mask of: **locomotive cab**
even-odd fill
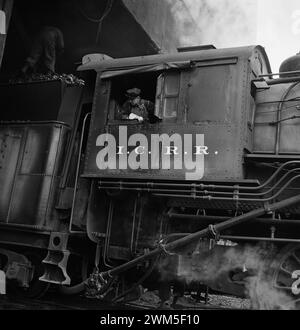
[[[251,153],[253,149],[253,135],[255,102],[251,92],[251,81],[260,74],[271,72],[263,49],[259,47],[239,48],[241,49],[210,50],[181,53],[174,55],[159,55],[137,58],[110,60],[81,66],[79,70],[94,70],[98,72],[93,109],[91,130],[88,142],[89,153],[85,163],[84,177],[108,177],[116,176],[126,179],[184,180],[224,181],[222,180],[245,181],[243,162],[244,153]],[[120,127],[127,130],[127,139],[137,133],[144,135],[147,141],[147,153],[151,156],[151,136],[169,134],[171,144],[178,138],[179,149],[184,149],[184,137],[190,135],[193,140],[191,147],[192,159],[184,158],[185,153],[190,153],[189,150],[180,150],[180,155],[171,155],[170,159],[165,159],[162,153],[153,168],[150,163],[154,158],[144,156],[145,165],[137,162],[132,170],[129,165],[124,169],[124,164],[120,166],[120,156],[110,164],[106,162],[106,169],[102,170],[95,161],[101,152],[101,147],[94,146],[103,132],[113,136],[119,144],[119,149],[129,150],[123,143],[129,141],[120,141]],[[162,121],[153,125],[134,121],[121,121],[117,119],[117,114],[125,100],[124,97],[126,90],[138,86],[142,91],[142,97],[151,100],[155,105],[155,114]],[[188,169],[203,161],[203,169],[195,168],[195,175]],[[196,154],[202,150],[203,158],[196,163]],[[170,166],[164,162],[171,162]]]

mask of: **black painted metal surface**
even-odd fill
[[[57,222],[52,222],[54,209],[54,203],[60,178],[62,174],[62,169],[64,153],[68,136],[68,127],[60,123],[44,122],[46,123],[16,124],[0,125],[0,152],[1,156],[0,163],[0,179],[2,190],[0,201],[0,223],[16,224],[55,228]]]

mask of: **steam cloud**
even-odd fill
[[[296,306],[291,296],[284,292],[275,288],[270,278],[267,274],[270,266],[270,262],[276,254],[275,249],[266,248],[262,246],[237,246],[224,249],[219,246],[210,251],[201,249],[201,247],[196,249],[191,260],[185,256],[181,256],[177,270],[177,275],[188,283],[197,282],[205,284],[216,283],[228,272],[239,269],[241,275],[243,267],[245,276],[239,281],[245,285],[245,293],[251,301],[253,309],[258,310],[276,310],[274,309],[289,310],[296,309]],[[171,269],[165,260],[161,265],[160,273],[164,281],[172,279],[172,266],[174,270],[174,262],[173,260]]]
[[[257,0],[167,0],[172,7],[172,12],[175,17],[181,46],[190,46],[204,44],[214,44],[217,48],[241,46],[246,45],[253,44],[256,39],[257,33]],[[197,24],[197,29],[194,28]]]

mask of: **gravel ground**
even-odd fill
[[[238,309],[247,310],[251,309],[251,303],[249,299],[244,299],[228,296],[210,295],[209,298],[209,305],[219,306],[225,308]]]
[[[120,305],[114,306],[110,306],[106,303],[98,300],[69,297],[57,297],[54,295],[49,294],[45,299],[37,300],[18,299],[0,295],[0,310],[77,310],[92,309],[90,310],[115,309],[120,309],[121,306]],[[209,295],[209,300],[208,304],[201,303],[197,303],[194,299],[189,296],[179,298],[176,304],[173,308],[179,310],[195,310],[234,309],[244,309],[242,310],[250,309],[250,301],[245,299],[241,299],[229,296]],[[160,300],[157,292],[146,292],[139,300],[124,306],[121,309],[154,309],[161,308],[160,304]],[[166,309],[171,309],[171,300],[162,307]]]
[[[194,301],[196,300],[190,297],[191,296],[186,296],[178,299],[177,304],[173,307],[176,309],[238,309],[247,310],[251,309],[251,304],[249,299],[243,299],[230,296],[212,295],[210,293],[208,304],[201,303]],[[160,300],[157,292],[145,292],[139,300],[135,302],[135,304],[151,308],[151,307],[158,308],[160,305]],[[171,304],[171,301],[169,301],[164,305],[167,309]]]

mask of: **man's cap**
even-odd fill
[[[139,96],[141,94],[141,90],[137,88],[134,88],[127,90],[126,93],[127,96]]]

